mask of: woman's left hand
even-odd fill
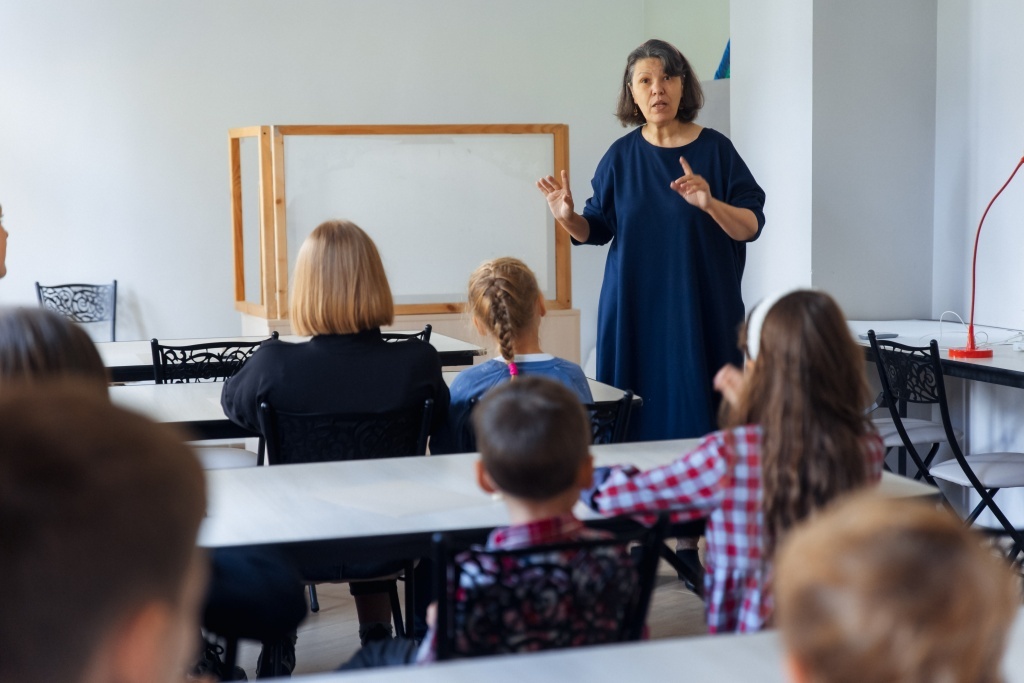
[[[685,158],[681,156],[679,160],[683,171],[683,175],[670,183],[670,187],[678,193],[688,203],[704,211],[708,210],[713,200],[708,183],[702,176],[693,173]]]

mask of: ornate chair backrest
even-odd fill
[[[633,392],[627,390],[619,400],[583,404],[589,415],[592,440],[592,445],[620,443],[625,440],[635,397]],[[470,400],[470,408],[467,412],[464,422],[458,429],[459,439],[459,452],[473,452],[477,449],[475,435],[472,424],[472,411],[481,398],[475,398]]]
[[[151,342],[155,384],[186,383],[223,381],[235,374],[260,346],[265,340],[254,342],[214,342],[180,346],[162,345],[154,338]],[[269,339],[278,339],[278,333],[274,331]]]
[[[654,528],[626,537],[571,542],[511,550],[486,550],[476,547],[461,551],[453,549],[442,535],[434,536],[435,564],[444,571],[437,571],[435,590],[439,597],[437,624],[437,659],[444,659],[524,652],[637,640],[642,637],[658,560],[658,546],[663,540],[665,525],[664,520]],[[631,541],[640,541],[641,552],[630,553]]]
[[[115,279],[110,285],[85,284],[77,283],[46,286],[35,283],[39,304],[43,307],[61,314],[73,322],[84,324],[110,321],[110,340],[116,342],[116,315],[117,283]]]
[[[424,342],[429,343],[433,326],[427,323],[419,333],[382,333],[382,337],[389,342],[394,342],[412,339],[418,339]]]
[[[940,400],[939,393],[939,385],[942,380],[941,371],[937,374],[932,362],[931,347],[914,347],[890,341],[877,340],[873,331],[869,331],[869,338],[879,374],[886,403],[897,408],[900,403],[938,404]]]
[[[265,401],[260,406],[260,430],[266,442],[268,463],[272,465],[397,457],[424,455],[430,430],[434,399],[427,399],[422,403],[395,411],[376,413],[295,413],[278,410]]]

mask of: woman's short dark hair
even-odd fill
[[[623,126],[642,125],[647,121],[638,108],[632,94],[630,87],[635,66],[638,61],[650,58],[656,58],[660,60],[667,75],[682,77],[682,97],[676,118],[683,123],[693,122],[705,102],[699,79],[686,58],[679,50],[669,43],[658,39],[651,39],[632,51],[628,56],[622,80],[616,115]]]

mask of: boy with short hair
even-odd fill
[[[510,526],[493,530],[488,539],[486,549],[511,549],[582,540],[608,538],[606,533],[585,527],[571,512],[581,491],[591,485],[593,477],[593,459],[589,451],[590,438],[589,419],[578,397],[558,382],[542,377],[523,377],[490,390],[474,410],[472,415],[480,456],[476,469],[478,485],[486,492],[501,495],[509,511]],[[417,655],[410,641],[390,641],[361,649],[342,669],[352,669],[431,661],[435,658],[435,604],[428,612],[429,630]]]
[[[49,681],[182,681],[195,653],[199,606],[205,591],[206,560],[194,545],[206,503],[203,471],[179,433],[97,399],[92,388],[63,382],[9,387],[0,392],[0,658],[0,680],[27,683]]]
[[[943,681],[950,683],[994,683],[1000,680],[1001,663],[1011,623],[1020,606],[1020,595],[1011,569],[950,513],[927,503],[876,497],[866,493],[840,504],[789,535],[778,556],[775,582],[776,618],[786,650],[789,679],[795,683],[858,683],[865,681],[916,683]]]

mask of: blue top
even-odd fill
[[[597,167],[592,183],[594,192],[582,213],[590,225],[589,244],[610,244],[599,303],[597,347],[597,380],[620,388],[633,390],[645,403],[630,421],[629,441],[696,437],[715,430],[718,399],[711,384],[716,371],[725,364],[743,361],[737,346],[737,331],[745,316],[740,284],[745,262],[745,244],[729,237],[708,214],[691,205],[670,188],[670,182],[682,175],[679,157],[684,155],[691,168],[708,182],[712,196],[731,205],[752,210],[757,218],[758,237],[764,224],[764,193],[728,139],[713,129],[704,128],[693,142],[678,148],[661,148],[646,142],[639,127],[614,142]]]
[[[430,454],[444,454],[475,450],[467,445],[466,429],[473,402],[479,399],[490,389],[511,380],[508,365],[501,358],[495,358],[460,372],[450,386],[451,400],[447,421],[430,440]],[[515,360],[520,376],[535,375],[548,377],[560,382],[574,392],[583,403],[592,403],[593,399],[587,379],[580,367],[574,363],[548,354],[535,354],[517,355]]]

